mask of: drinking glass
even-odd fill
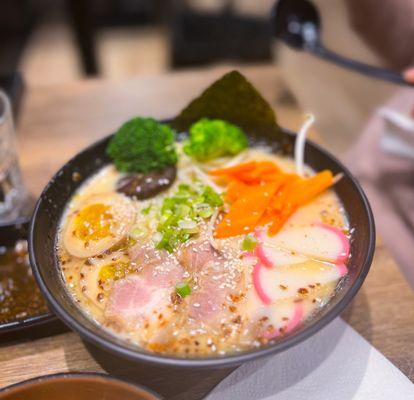
[[[17,155],[14,126],[12,112],[9,99],[4,92],[0,89],[0,224],[4,224],[12,222],[20,217],[24,214],[28,199],[28,195],[23,183]]]

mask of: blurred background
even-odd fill
[[[325,133],[328,147],[338,152],[344,151],[352,142],[369,114],[393,89],[390,85],[353,74],[277,44],[273,38],[269,18],[274,0],[2,0],[0,18],[0,76],[9,76],[19,71],[28,87],[62,84],[86,78],[103,78],[113,80],[121,80],[132,76],[162,73],[177,69],[196,68],[220,64],[275,64],[282,70],[290,88],[303,109],[313,111],[316,115],[320,131]],[[355,22],[349,12],[351,0],[317,0],[323,23],[323,38],[327,45],[341,53],[381,66],[385,62],[365,44],[365,38],[355,31]],[[333,102],[336,92],[353,100],[339,107]],[[333,131],[336,139],[332,140]]]
[[[304,112],[311,111],[316,117],[316,128],[328,148],[345,161],[362,183],[370,198],[381,234],[414,285],[414,270],[411,266],[414,248],[414,216],[409,205],[414,201],[412,163],[414,156],[414,139],[410,155],[406,150],[408,141],[399,143],[406,160],[401,161],[398,154],[391,157],[385,150],[380,138],[385,127],[376,110],[399,92],[399,100],[392,106],[405,115],[413,114],[414,100],[409,88],[400,90],[398,86],[357,74],[318,59],[304,52],[295,51],[274,39],[270,16],[275,0],[2,0],[0,4],[0,86],[8,88],[17,111],[23,91],[61,85],[67,91],[67,85],[83,80],[127,81],[131,77],[156,76],[170,72],[223,66],[257,65],[278,70],[288,90],[282,92],[283,102],[294,103]],[[380,8],[378,0],[313,0],[321,15],[323,41],[327,47],[343,55],[374,65],[388,67],[398,71],[414,65],[414,55],[409,38],[414,36],[414,2],[410,0],[382,0]],[[281,103],[280,99],[268,99],[272,104]],[[394,125],[390,131],[398,131],[399,127]]]

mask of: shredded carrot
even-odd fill
[[[243,197],[244,194],[249,188],[246,184],[239,180],[236,179],[231,181],[228,185],[225,197],[225,199],[228,203],[232,203],[238,199],[239,198]]]
[[[330,187],[333,183],[333,177],[331,172],[327,170],[321,172],[309,178],[302,178],[295,174],[284,173],[271,161],[253,161],[227,168],[213,170],[208,173],[217,178],[225,179],[228,183],[225,199],[230,206],[229,210],[215,229],[215,236],[220,239],[245,234],[251,232],[258,226],[268,226],[268,235],[275,235],[283,226],[289,218],[296,210]]]
[[[223,176],[229,178],[235,178],[240,180],[246,183],[253,182],[261,181],[267,177],[272,177],[280,171],[278,167],[272,162],[268,161],[254,161],[250,162],[244,163],[231,167],[209,171],[209,174],[215,176]]]
[[[221,238],[249,233],[257,226],[257,223],[265,211],[271,199],[275,193],[278,185],[272,183],[261,185],[257,185],[252,191],[250,187],[248,191],[244,192],[244,195],[233,203],[229,211],[215,229],[215,234],[217,238]]]
[[[246,183],[257,184],[263,181],[273,180],[279,173],[279,170],[274,163],[270,162],[262,161],[264,162],[257,162],[255,168],[253,169],[239,171],[234,174],[238,179]]]
[[[268,224],[275,220],[277,217],[278,219],[278,213],[274,211],[269,207],[268,207],[263,214],[259,220],[257,225],[259,226],[263,226]]]
[[[328,188],[333,184],[333,177],[332,172],[328,170],[325,170],[307,179],[302,181],[298,186],[296,190],[296,201],[299,206],[305,204],[324,191]]]
[[[208,172],[210,173],[208,174],[215,176],[233,176],[238,173],[245,171],[249,171],[255,169],[257,164],[255,161],[251,161],[253,162],[249,162],[236,165],[232,167],[220,169],[216,169]]]
[[[292,214],[296,211],[297,207],[291,203],[288,203],[284,209],[278,214],[275,217],[271,222],[268,229],[268,234],[271,236],[275,235],[283,226]]]
[[[281,211],[289,200],[292,192],[294,192],[295,187],[301,179],[301,178],[296,175],[291,175],[286,174],[283,181],[279,191],[276,194],[271,201],[270,206],[275,211]]]

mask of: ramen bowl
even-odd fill
[[[64,165],[51,180],[44,190],[37,203],[31,224],[29,244],[32,267],[38,283],[51,308],[64,323],[79,335],[96,350],[108,356],[116,357],[118,363],[138,366],[159,367],[165,369],[185,370],[212,369],[235,367],[247,361],[281,352],[307,339],[325,326],[342,312],[360,288],[370,268],[375,246],[375,230],[373,218],[369,204],[359,184],[346,168],[333,156],[314,143],[307,141],[305,151],[306,164],[316,171],[328,169],[335,174],[343,174],[342,179],[332,188],[339,197],[348,216],[352,235],[350,246],[352,255],[348,264],[349,273],[341,282],[330,301],[312,317],[292,332],[265,346],[249,351],[221,356],[197,357],[186,358],[159,354],[145,350],[114,335],[94,322],[79,308],[66,288],[59,265],[57,250],[57,239],[60,222],[66,206],[77,189],[91,176],[110,162],[105,152],[110,136],[94,144],[82,151]],[[293,148],[295,135],[285,130],[287,149]],[[271,140],[267,139],[268,145],[272,145]]]

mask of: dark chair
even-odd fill
[[[159,16],[162,12],[164,3],[169,2],[158,0],[66,0],[68,15],[73,30],[80,55],[84,72],[88,75],[95,75],[99,73],[99,64],[96,54],[96,34],[99,29],[110,26],[121,26],[140,25],[154,22],[158,20]]]
[[[271,49],[272,37],[270,22],[265,18],[242,16],[235,13],[230,2],[221,12],[211,13],[203,13],[190,8],[184,1],[175,1],[172,12],[171,29],[171,60],[173,68],[198,64],[204,64],[216,61],[235,61],[239,62],[258,61],[267,61],[271,59],[272,55]]]

